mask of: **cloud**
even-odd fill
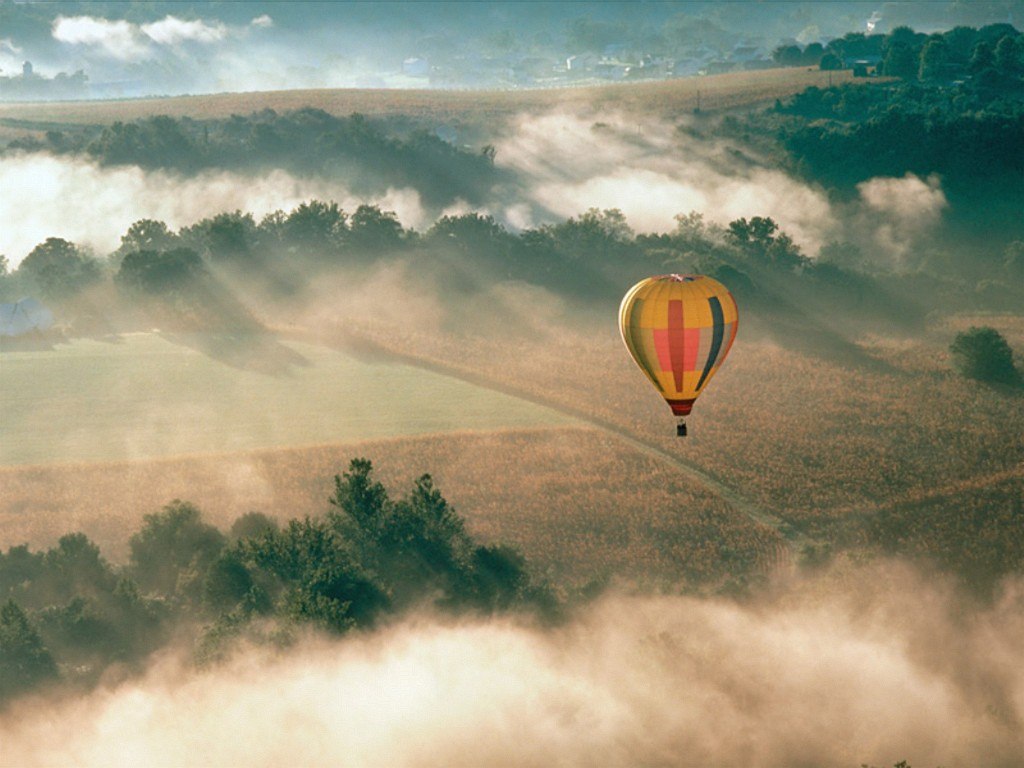
[[[147,172],[135,166],[102,167],[91,160],[59,158],[46,154],[19,154],[0,158],[0,221],[18,221],[18,226],[0,228],[0,251],[15,265],[47,237],[59,237],[91,247],[101,254],[117,249],[121,236],[133,222],[143,218],[159,219],[176,229],[220,212],[242,210],[259,217],[278,209],[289,210],[309,199],[333,200],[352,211],[361,203],[372,203],[395,212],[404,226],[421,226],[425,216],[417,191],[410,189],[390,189],[382,196],[368,199],[355,196],[341,184],[320,179],[300,179],[280,170],[253,177],[225,172],[206,172],[186,178],[160,171]]]
[[[86,16],[67,17],[59,15],[52,26],[52,35],[58,41],[70,44],[91,46],[99,49],[107,55],[120,60],[135,60],[149,57],[152,52],[141,35],[137,26],[123,20],[114,21]]]
[[[69,44],[90,46],[115,59],[123,61],[136,61],[155,57],[158,47],[172,48],[187,42],[210,44],[222,41],[230,35],[230,28],[219,22],[209,23],[202,20],[187,20],[168,15],[160,21],[139,25],[123,20],[114,21],[91,16],[58,17],[53,24],[52,33],[56,40]]]
[[[23,59],[23,50],[19,47],[9,38],[0,39],[0,74],[7,72],[15,74],[20,72]]]
[[[748,604],[680,597],[608,597],[563,627],[545,630],[511,620],[444,621],[425,617],[337,642],[309,639],[278,655],[252,649],[213,671],[194,671],[165,660],[144,677],[77,699],[9,711],[0,722],[5,762],[14,765],[309,765],[407,766],[638,765],[890,765],[902,759],[914,765],[1019,765],[1024,709],[1023,591],[1016,583],[994,607],[964,606],[941,585],[896,565],[825,577]]]
[[[254,18],[250,21],[251,26],[258,28],[269,28],[274,26],[273,20],[267,13]]]
[[[226,27],[221,23],[209,24],[200,20],[187,21],[169,15],[160,21],[141,25],[140,31],[155,42],[162,45],[174,46],[186,41],[209,43],[217,42],[225,38],[228,32]]]

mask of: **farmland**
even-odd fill
[[[370,458],[386,487],[400,488],[422,472],[429,472],[477,537],[515,544],[542,572],[547,570],[562,583],[580,586],[592,580],[614,579],[659,586],[720,584],[723,557],[736,575],[766,575],[785,561],[784,545],[777,533],[733,513],[729,506],[666,463],[626,447],[614,437],[588,428],[556,428],[454,433],[273,450],[140,461],[90,462],[77,465],[0,468],[4,497],[0,520],[4,544],[27,542],[36,547],[49,546],[59,534],[71,529],[84,531],[117,560],[126,556],[126,532],[137,528],[143,517],[175,498],[195,498],[207,520],[226,530],[240,516],[255,509],[281,520],[326,511],[333,479],[355,455]]]
[[[5,132],[28,133],[52,130],[71,125],[100,125],[161,115],[199,119],[215,119],[272,109],[281,113],[310,106],[340,117],[357,113],[372,117],[416,115],[418,119],[435,122],[495,120],[525,113],[538,113],[559,109],[574,112],[605,111],[670,118],[699,109],[710,112],[755,106],[793,95],[812,85],[822,86],[851,80],[849,71],[829,73],[801,68],[782,68],[652,82],[566,88],[492,91],[333,89],[230,93],[168,98],[50,103],[0,104],[0,126]]]
[[[316,444],[465,429],[487,429],[566,423],[570,420],[554,411],[407,365],[357,359],[343,353],[297,342],[257,341],[199,336],[164,336],[154,333],[135,333],[108,340],[82,339],[44,351],[5,351],[0,374],[0,389],[4,391],[2,465],[116,460]]]
[[[647,393],[612,332],[574,338],[572,363],[554,362],[554,351],[541,345],[517,356],[517,363],[502,370],[502,383],[511,391],[580,413],[575,383],[585,379],[591,391],[582,414],[631,433],[699,467],[798,528],[819,535],[849,515],[865,514],[905,497],[909,503],[941,488],[950,496],[1024,465],[1024,414],[1019,393],[988,388],[956,377],[950,370],[944,343],[955,329],[983,321],[1000,327],[1015,345],[1022,339],[1021,318],[1005,316],[948,319],[918,339],[865,336],[858,344],[871,367],[856,367],[753,339],[737,345],[726,366],[694,410],[690,436],[683,445],[670,436],[671,420],[654,392]],[[403,348],[444,361],[454,369],[485,377],[486,344],[445,344],[421,338]],[[380,344],[394,344],[395,336],[381,335]]]

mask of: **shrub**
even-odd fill
[[[998,383],[1016,385],[1021,384],[1021,375],[1014,365],[1013,352],[1003,336],[993,328],[987,327],[974,327],[957,335],[950,347],[954,366],[965,377],[989,383]]]

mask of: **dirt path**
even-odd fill
[[[772,528],[782,536],[789,550],[789,562],[777,565],[791,568],[797,556],[813,540],[796,530],[787,522],[753,503],[734,488],[722,482],[695,465],[676,456],[654,443],[635,436],[621,426],[560,402],[556,399],[541,396],[492,379],[475,371],[382,346],[378,341],[361,333],[349,331],[342,338],[315,336],[305,331],[277,329],[284,335],[335,345],[350,352],[383,355],[398,362],[409,363],[433,372],[451,376],[488,389],[510,395],[553,409],[612,435],[637,450],[665,462],[718,495],[737,511],[757,523]]]

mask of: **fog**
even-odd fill
[[[0,227],[0,251],[16,266],[34,247],[49,237],[60,237],[104,254],[117,249],[121,237],[132,223],[144,218],[162,220],[175,230],[217,213],[237,210],[252,213],[256,219],[277,209],[289,210],[309,199],[334,200],[350,211],[363,202],[379,204],[383,209],[395,211],[404,226],[422,226],[425,216],[415,189],[394,189],[377,198],[367,200],[354,197],[341,182],[312,178],[298,178],[280,169],[254,178],[227,172],[205,172],[188,177],[131,166],[104,167],[84,158],[64,158],[38,153],[0,156],[0,220],[19,222],[17,227]]]
[[[524,116],[517,120],[509,136],[497,144],[497,163],[516,171],[525,186],[523,196],[532,207],[534,219],[563,219],[591,208],[619,208],[638,232],[668,232],[676,226],[675,216],[697,210],[710,221],[725,224],[740,217],[771,216],[804,248],[813,254],[840,230],[824,190],[807,184],[733,150],[725,142],[691,137],[669,122],[646,117],[601,114],[588,118],[562,113],[552,113],[538,117]],[[514,209],[515,221],[524,222],[524,210]]]
[[[0,230],[0,250],[15,267],[33,247],[49,237],[61,237],[104,254],[116,249],[127,227],[143,217],[162,220],[175,230],[221,212],[240,210],[260,218],[273,210],[290,210],[309,199],[334,200],[349,212],[366,202],[396,213],[403,226],[424,231],[441,215],[461,215],[474,210],[491,215],[513,231],[561,221],[592,208],[621,210],[635,232],[667,233],[676,227],[676,217],[694,211],[723,226],[740,217],[769,216],[810,256],[816,257],[822,246],[835,240],[855,243],[883,267],[908,267],[908,253],[934,230],[948,205],[938,177],[875,178],[858,185],[859,197],[847,202],[832,202],[823,188],[796,178],[724,140],[698,136],[667,121],[596,112],[586,117],[557,111],[541,115],[522,115],[496,134],[497,164],[512,179],[493,188],[488,199],[475,206],[460,200],[440,210],[427,207],[414,187],[392,188],[375,198],[353,194],[344,178],[302,177],[279,169],[257,176],[221,171],[206,171],[190,176],[132,166],[103,166],[84,156],[56,156],[43,153],[13,153],[0,157],[0,216],[20,224]]]
[[[933,175],[924,180],[910,173],[901,178],[875,178],[858,185],[858,191],[866,207],[864,229],[871,232],[876,245],[900,266],[910,266],[911,250],[919,239],[935,229],[944,210],[949,206],[939,178]]]
[[[111,684],[79,699],[22,703],[2,716],[3,765],[350,765],[354,766],[603,765],[888,765],[903,759],[914,765],[1020,765],[1024,703],[1024,650],[1018,641],[1024,626],[1024,584],[1011,583],[993,607],[966,606],[941,582],[892,563],[841,569],[784,586],[757,602],[746,604],[672,596],[607,596],[558,629],[543,629],[513,620],[446,620],[419,616],[382,630],[333,642],[308,637],[282,654],[249,648],[222,666],[198,672],[179,656],[167,656],[140,679]]]

